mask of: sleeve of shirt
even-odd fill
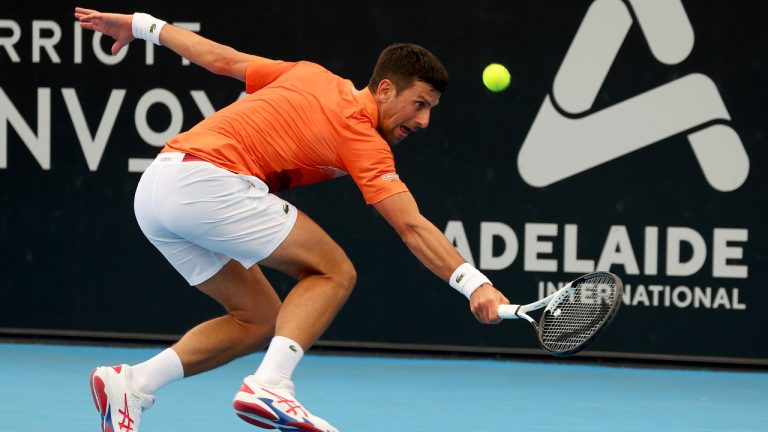
[[[369,124],[366,128],[363,124],[340,148],[339,154],[347,170],[361,191],[367,204],[374,204],[397,193],[408,191],[407,187],[400,179],[395,168],[394,157],[388,145]]]
[[[250,94],[268,85],[276,80],[296,64],[295,63],[276,60],[256,56],[248,63],[246,71],[246,93]]]

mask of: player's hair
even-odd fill
[[[396,90],[400,92],[414,85],[417,80],[427,83],[440,93],[444,93],[448,84],[448,74],[445,68],[437,58],[428,50],[418,45],[407,43],[400,43],[389,46],[382,51],[375,66],[368,87],[373,94],[383,79],[389,79],[394,83]]]

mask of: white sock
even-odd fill
[[[301,346],[294,341],[288,338],[280,336],[274,336],[260,365],[255,374],[257,380],[261,383],[269,385],[278,385],[285,381],[290,381],[294,370],[303,356],[304,352]]]
[[[144,362],[137,365],[131,366],[131,379],[133,387],[140,392],[150,395],[154,395],[157,390],[184,377],[183,366],[177,353],[170,348],[168,348],[163,351],[152,358]]]

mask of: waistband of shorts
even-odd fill
[[[170,163],[193,162],[207,162],[206,160],[195,155],[187,153],[179,152],[163,152],[158,154],[155,161],[159,163]]]

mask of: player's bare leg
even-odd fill
[[[300,212],[293,230],[278,248],[267,258],[260,263],[266,266],[281,271],[298,279],[297,283],[285,299],[278,315],[275,334],[287,337],[299,343],[304,349],[308,349],[319,337],[331,322],[350,295],[356,281],[356,274],[352,264],[343,251],[317,224],[304,214]]]
[[[281,306],[280,299],[257,265],[247,270],[234,260],[229,261],[216,275],[199,285],[199,289],[219,302],[228,311],[227,315],[202,323],[188,332],[172,347],[182,361],[185,377],[209,370],[262,348],[274,334],[290,338],[306,350],[312,345],[327,327],[350,294],[356,279],[354,268],[340,247],[316,224],[300,211],[291,233],[273,253],[260,263],[295,277],[298,281]]]
[[[256,351],[262,348],[274,334],[276,319],[281,306],[280,299],[257,265],[245,270],[236,260],[230,260],[216,275],[197,286],[200,290],[218,301],[228,311],[227,315],[210,320],[195,327],[182,337],[172,348],[179,356],[184,367],[184,376],[190,376],[215,368],[236,358]]]

